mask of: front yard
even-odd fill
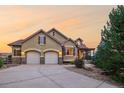
[[[99,80],[101,80],[108,83],[115,85],[121,88],[124,88],[124,84],[118,83],[110,79],[112,78],[108,77],[110,76],[104,75],[103,71],[95,66],[91,66],[93,67],[91,69],[77,68],[73,65],[69,65],[71,66],[65,66],[66,69],[80,74],[85,75],[92,78]]]

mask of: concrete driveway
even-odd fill
[[[22,66],[13,67],[6,69],[0,71],[0,87],[3,88],[99,88],[110,88],[117,87],[106,83],[102,81],[96,80],[83,75],[78,74],[65,69],[64,66],[65,65],[20,65]]]

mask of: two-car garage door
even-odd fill
[[[40,53],[39,52],[31,51],[29,52],[27,52],[27,64],[40,64]],[[45,56],[44,60],[45,58],[45,64],[58,64],[58,53],[56,52],[47,52],[46,51]]]
[[[46,52],[45,55],[45,64],[58,64],[58,53],[54,52]]]
[[[27,52],[27,64],[40,64],[40,53],[36,52]]]

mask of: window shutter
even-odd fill
[[[46,44],[46,36],[44,36],[44,44]]]
[[[40,44],[40,35],[38,38],[38,44]]]

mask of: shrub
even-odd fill
[[[69,63],[72,64],[74,64],[74,61],[70,61]]]
[[[120,83],[124,83],[124,73],[123,75],[119,74],[121,75],[112,75],[111,78],[116,81]]]
[[[77,59],[79,60],[75,60],[75,66],[78,68],[82,68],[83,66],[83,60],[81,59]]]
[[[124,6],[118,6],[117,8],[112,10],[109,15],[109,20],[102,30],[101,33],[101,40],[97,48],[96,55],[96,65],[104,70],[104,71],[109,72],[110,76],[111,74],[112,79],[120,82],[124,82],[124,69],[123,71],[124,67],[124,34],[121,33],[124,33]]]
[[[3,65],[3,61],[0,57],[0,69]]]

